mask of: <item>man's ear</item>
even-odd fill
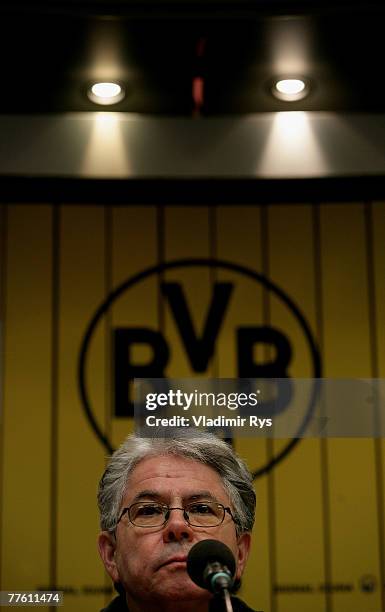
[[[244,533],[239,536],[238,541],[238,550],[237,567],[236,578],[240,579],[243,573],[249,554],[250,547],[251,543],[251,533]]]
[[[102,531],[98,537],[98,547],[100,555],[103,561],[105,567],[108,573],[112,579],[114,583],[119,582],[119,575],[116,564],[115,560],[115,556],[116,542],[114,535],[106,531]]]

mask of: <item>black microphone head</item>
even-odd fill
[[[234,556],[230,548],[220,541],[211,539],[206,539],[199,542],[192,547],[187,558],[187,571],[192,581],[202,588],[208,588],[204,575],[206,568],[208,564],[217,562],[226,567],[234,578],[236,568],[236,564]]]

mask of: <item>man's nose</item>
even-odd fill
[[[193,531],[185,517],[185,512],[183,508],[175,507],[169,508],[169,514],[168,519],[164,527],[163,535],[164,541],[168,542],[175,541],[186,540],[191,541],[193,537]]]

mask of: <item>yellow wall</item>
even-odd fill
[[[110,586],[95,549],[98,526],[95,492],[108,453],[91,428],[80,402],[77,367],[81,342],[92,316],[109,293],[132,275],[161,262],[190,257],[214,257],[243,265],[269,277],[299,306],[321,351],[324,377],[385,377],[385,202],[351,204],[189,207],[1,205],[1,376],[0,567],[1,589],[32,589],[52,585],[65,589],[65,611],[96,611],[111,597],[100,592]],[[241,594],[252,607],[267,612],[375,612],[384,609],[384,559],[385,449],[383,440],[359,439],[308,440],[304,440],[274,469],[256,481],[258,504],[253,551]],[[154,274],[121,295],[100,320],[87,353],[86,379],[90,402],[98,426],[115,448],[132,428],[131,419],[113,417],[112,378],[112,328],[137,325],[162,330],[172,350],[166,374],[175,377],[195,377],[170,310],[159,289],[159,280],[182,282],[197,331],[202,329],[214,281],[234,281],[234,293],[206,376],[236,377],[235,328],[241,325],[271,325],[285,333],[293,346],[290,376],[313,377],[309,347],[295,317],[272,292],[244,276],[222,269],[188,268],[165,271],[161,279]],[[256,440],[241,438],[234,445],[255,471],[287,445],[287,440]],[[377,588],[365,593],[359,583],[366,576],[376,578]],[[145,349],[134,356],[144,361],[149,358]],[[332,587],[325,594],[324,583]]]

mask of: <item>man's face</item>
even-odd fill
[[[222,541],[231,549],[237,562],[237,578],[241,576],[246,562],[250,541],[249,533],[237,537],[234,523],[227,512],[222,524],[216,527],[192,527],[185,521],[181,510],[172,510],[167,524],[156,528],[143,528],[134,526],[125,514],[116,529],[116,539],[104,531],[99,537],[99,549],[107,570],[114,582],[120,582],[124,586],[127,596],[128,605],[133,608],[141,602],[190,601],[208,601],[210,594],[193,583],[186,572],[186,557],[191,547],[200,540],[215,539]],[[186,458],[171,456],[162,456],[144,459],[136,467],[129,478],[121,509],[129,506],[135,501],[155,501],[180,508],[185,506],[192,501],[214,500],[226,506],[231,506],[229,498],[216,471],[208,466]]]

